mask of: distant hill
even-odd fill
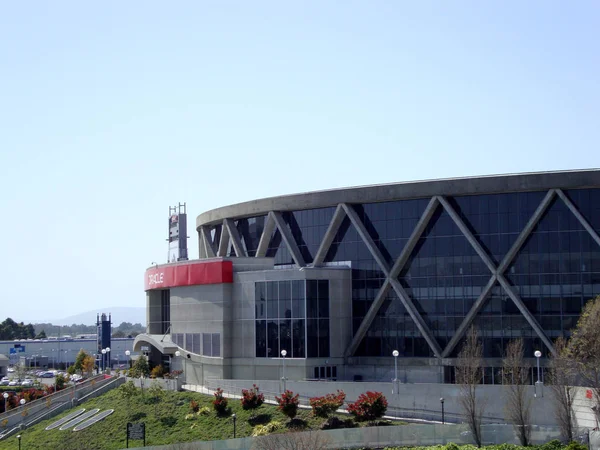
[[[139,323],[145,326],[146,322],[146,307],[108,307],[100,309],[86,312],[62,318],[48,318],[32,321],[33,324],[38,323],[51,323],[58,326],[77,324],[91,325],[95,325],[97,320],[97,314],[110,313],[114,328],[123,322],[129,322],[133,324]]]

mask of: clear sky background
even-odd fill
[[[144,306],[143,273],[152,261],[165,262],[168,206],[187,201],[190,257],[199,257],[194,217],[206,210],[251,199],[319,189],[431,178],[600,167],[600,3],[596,1],[298,1],[256,1],[124,2],[3,2],[0,6],[0,231],[0,317],[26,321],[58,318],[93,309],[103,312],[114,306]]]

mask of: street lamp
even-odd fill
[[[106,350],[107,360],[108,366],[109,372],[111,368],[110,351],[111,351],[110,347],[107,347]]]
[[[533,353],[536,358],[537,362],[537,380],[535,384],[535,390],[534,397],[538,397],[538,393],[541,398],[543,396],[542,387],[542,383],[540,379],[540,358],[542,355],[541,351],[537,350]]]
[[[22,420],[21,425],[25,424],[24,423],[25,416],[25,412],[24,407],[22,412],[21,410]],[[26,400],[25,399],[21,399],[19,403],[23,408],[26,402]]]
[[[441,397],[440,400],[441,405],[442,419],[442,424],[446,423],[445,422],[444,411],[444,401],[445,401],[443,397]]]
[[[4,411],[6,414],[7,410],[7,400],[9,396],[9,394],[5,392],[3,395],[4,399]]]
[[[233,426],[233,437],[235,440],[236,436],[236,413],[232,414]]]
[[[395,366],[395,370],[394,374],[395,374],[394,378],[394,382],[393,391],[395,388],[396,392],[397,394],[398,392],[397,391],[399,390],[397,386],[398,385],[397,368],[397,359],[399,355],[399,351],[397,350],[393,350],[392,354],[394,358]]]
[[[104,374],[105,366],[105,361],[106,349],[102,349],[101,351],[102,357],[102,371]]]
[[[21,435],[17,435],[18,445],[19,450],[21,449]]]
[[[128,350],[126,350],[125,353],[128,363],[130,369],[131,367],[131,362],[130,358],[131,352]]]
[[[285,393],[286,389],[286,385],[285,370],[285,358],[287,354],[287,352],[284,348],[282,351],[281,349],[282,361],[282,376],[283,390]]]

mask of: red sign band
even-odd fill
[[[231,261],[193,261],[179,264],[160,266],[146,270],[145,277],[145,291],[156,289],[164,289],[172,287],[211,284],[233,283],[233,269]]]

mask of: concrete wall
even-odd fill
[[[460,396],[460,386],[452,384],[408,384],[400,383],[396,386],[392,383],[316,382],[287,380],[285,387],[300,395],[301,404],[307,404],[310,397],[320,396],[340,390],[346,392],[346,403],[355,401],[359,395],[367,391],[383,392],[389,402],[388,415],[395,415],[399,417],[441,421],[441,404],[440,399],[444,397],[444,408],[446,422],[463,423],[462,413],[459,402]],[[478,397],[484,406],[484,422],[489,423],[505,423],[505,409],[506,386],[479,385],[477,391]],[[223,388],[227,394],[240,395],[241,390],[257,384],[267,399],[272,399],[284,389],[280,380],[248,380],[212,379],[206,380],[208,389]],[[557,425],[554,413],[554,401],[548,387],[544,388],[543,395],[535,397],[534,386],[527,386],[527,395],[531,400],[532,424],[547,426]],[[586,388],[578,388],[575,407],[578,426],[592,428],[597,426],[594,414],[591,410],[592,400],[586,398]]]

